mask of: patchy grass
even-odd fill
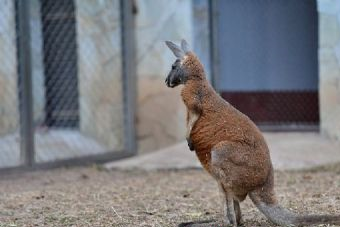
[[[176,226],[178,223],[195,220],[216,219],[221,218],[222,205],[216,183],[208,174],[201,170],[161,171],[146,172],[140,171],[130,171],[126,172],[114,171],[104,171],[100,168],[94,167],[81,168],[59,169],[7,175],[0,177],[0,227],[43,226],[87,226],[91,227],[114,226],[142,226],[159,227]],[[306,171],[276,172],[276,186],[278,197],[283,205],[295,211],[305,213],[325,213],[340,214],[340,164]],[[241,205],[247,227],[262,226],[271,226],[248,199]]]

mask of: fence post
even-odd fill
[[[121,35],[122,47],[122,64],[124,101],[125,109],[124,107],[125,115],[125,146],[126,152],[133,154],[137,153],[136,136],[135,124],[136,100],[136,66],[135,27],[134,10],[135,4],[134,0],[120,0],[121,14],[121,21],[122,31]]]
[[[218,19],[219,15],[218,14],[218,10],[219,0],[209,0],[209,13],[210,35],[210,56],[211,78],[212,84],[216,91],[220,93],[219,80],[219,64],[220,64],[218,44]]]
[[[30,9],[30,0],[16,0],[17,28],[17,40],[18,64],[19,80],[20,108],[20,132],[21,142],[20,146],[21,152],[21,160],[24,165],[28,166],[32,166],[34,162],[34,139],[33,116],[33,112],[32,108],[33,104],[32,94],[31,61],[31,54],[30,19],[29,13]]]

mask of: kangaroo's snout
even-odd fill
[[[175,87],[174,86],[172,82],[171,84],[171,81],[169,77],[170,76],[168,76],[165,81],[166,85],[171,88]]]
[[[168,80],[168,76],[165,80],[165,84],[169,87],[170,85]]]
[[[181,84],[182,82],[181,75],[177,75],[174,73],[172,73],[170,72],[165,81],[166,85],[171,88],[173,88]]]

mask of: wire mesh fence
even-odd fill
[[[1,57],[0,76],[0,135],[1,137],[0,144],[2,152],[1,151],[0,165],[5,167],[10,166],[17,166],[20,162],[20,142],[19,109],[19,96],[18,87],[20,87],[19,80],[17,73],[17,55],[15,18],[15,14],[12,13],[15,9],[14,1],[7,1],[0,1],[0,13],[1,17],[0,24],[0,53]]]
[[[25,165],[30,166],[82,159],[101,160],[123,156],[131,155],[133,146],[128,143],[133,143],[133,113],[132,93],[133,86],[128,84],[133,73],[127,74],[125,68],[129,66],[125,62],[128,56],[124,55],[124,32],[133,27],[126,28],[126,18],[130,12],[123,4],[130,4],[130,1],[111,0],[98,1],[86,0],[27,0],[5,0],[0,2],[0,58],[3,63],[0,68],[0,168],[15,167]]]
[[[282,1],[260,0],[256,1],[247,0],[243,1],[217,1],[212,4],[212,28],[216,30],[213,34],[213,45],[212,56],[215,63],[213,68],[214,81],[217,88],[221,93],[222,97],[251,118],[261,129],[278,131],[285,130],[319,130],[318,70],[318,17],[316,1],[304,0],[298,1],[290,0]]]

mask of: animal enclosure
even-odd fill
[[[134,122],[134,54],[132,1],[108,0],[101,1],[81,0],[5,0],[0,2],[0,58],[2,63],[0,67],[0,170],[22,167],[35,167],[87,161],[101,161],[129,156],[135,153]]]

